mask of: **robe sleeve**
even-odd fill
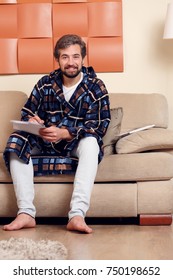
[[[41,106],[43,97],[42,90],[40,90],[41,86],[43,83],[42,79],[41,78],[37,84],[36,84],[31,93],[27,101],[23,107],[21,111],[21,120],[24,121],[28,121],[30,116],[31,117],[32,117],[38,114],[38,111],[41,111],[41,115],[40,113],[39,116],[41,119],[44,119],[44,114],[43,110],[39,110],[40,106]]]

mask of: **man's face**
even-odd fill
[[[69,78],[74,78],[78,76],[81,71],[83,63],[83,60],[81,54],[81,49],[79,45],[77,44],[73,45],[72,45],[65,49],[61,49],[60,52],[60,54],[58,62],[63,75]]]

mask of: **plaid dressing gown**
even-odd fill
[[[41,137],[22,131],[16,131],[12,133],[8,140],[4,153],[4,158],[7,168],[9,169],[8,152],[14,152],[27,164],[31,156],[33,163],[35,176],[41,175],[58,174],[67,174],[74,173],[78,163],[78,159],[70,156],[70,152],[75,148],[81,138],[93,136],[97,139],[100,149],[98,160],[99,163],[103,156],[102,143],[103,145],[102,138],[106,132],[110,121],[110,113],[108,93],[104,84],[101,80],[97,78],[95,73],[92,67],[82,67],[83,79],[76,89],[69,101],[69,102],[66,101],[62,90],[62,77],[61,70],[59,69],[52,72],[48,75],[42,77],[35,86],[28,100],[22,109],[21,114],[21,120],[28,121],[30,116],[38,115],[42,119],[47,127],[53,125],[54,125],[60,128],[67,128],[70,134],[74,136],[71,141],[62,140],[55,143],[44,141]],[[40,151],[39,155],[31,155],[31,151],[35,146]]]

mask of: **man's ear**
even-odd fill
[[[59,60],[60,59],[56,59],[56,61],[60,67]]]

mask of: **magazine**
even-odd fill
[[[149,129],[155,127],[155,126],[156,125],[152,124],[150,125],[149,125],[137,128],[126,132],[122,133],[119,134],[119,137],[124,137],[137,132]]]
[[[19,130],[31,133],[32,134],[38,135],[39,137],[39,132],[40,128],[44,128],[45,126],[42,124],[40,124],[36,122],[20,121],[15,120],[11,120],[11,121],[13,125],[13,129],[18,130]]]

